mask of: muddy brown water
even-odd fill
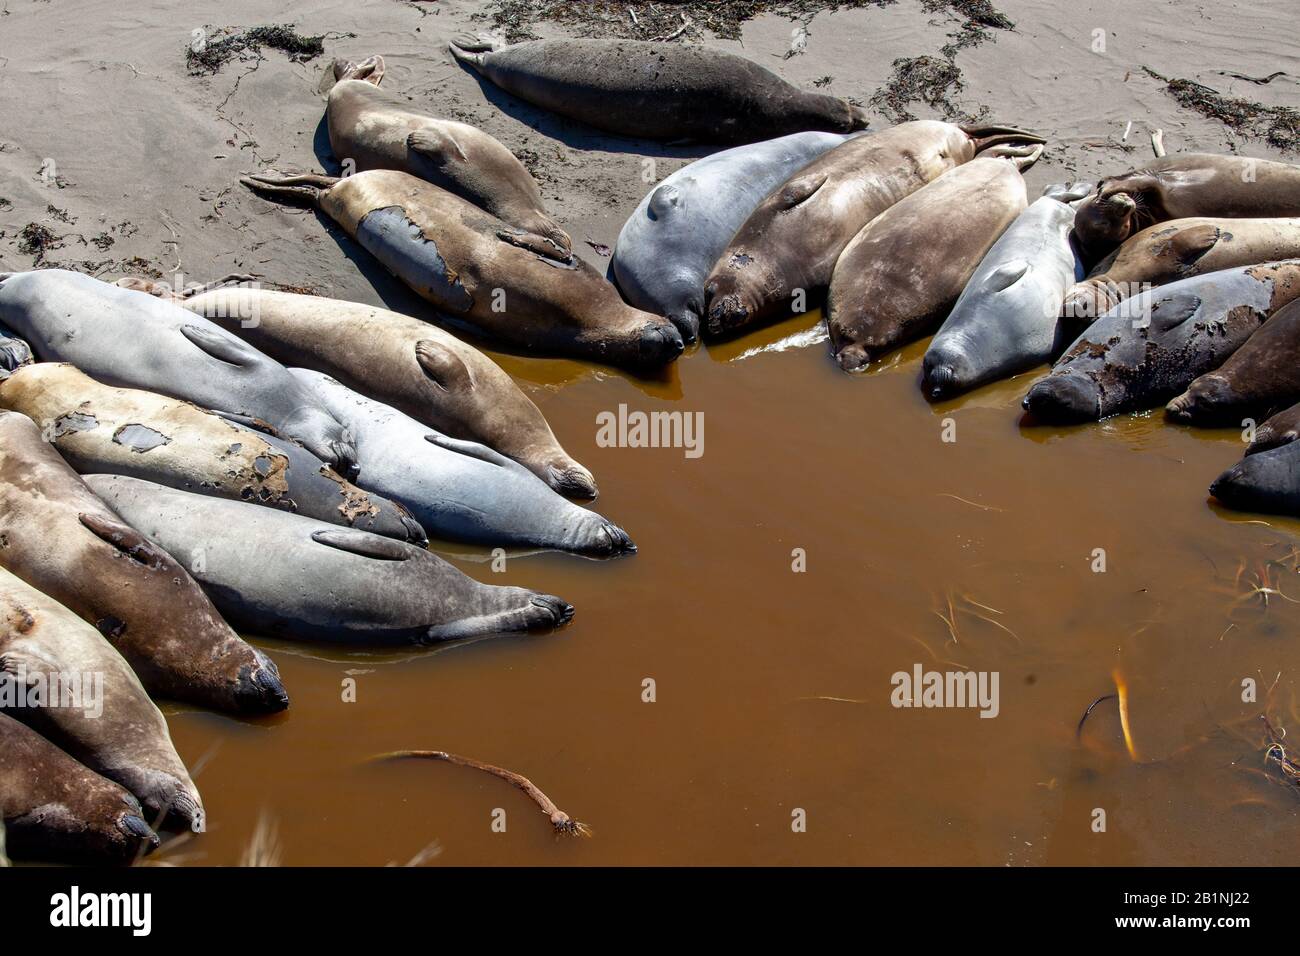
[[[1265,778],[1258,716],[1267,698],[1279,724],[1297,727],[1293,699],[1300,584],[1292,551],[1296,522],[1223,512],[1207,500],[1207,484],[1242,453],[1241,434],[1167,427],[1156,412],[1068,430],[1023,425],[1018,403],[1034,372],[932,408],[917,389],[921,342],[864,376],[847,377],[831,364],[824,345],[741,356],[813,324],[807,318],[686,356],[663,380],[646,382],[572,363],[499,358],[516,376],[547,384],[542,407],[569,450],[598,474],[601,510],[628,528],[641,550],[630,559],[599,563],[561,555],[511,555],[502,574],[466,548],[448,549],[468,574],[560,593],[578,607],[573,625],[548,635],[487,640],[428,652],[359,652],[268,642],[294,700],[285,716],[253,723],[171,708],[170,726],[207,799],[209,832],[162,856],[208,865],[237,863],[260,814],[277,824],[285,864],[400,864],[437,840],[440,864],[1208,864],[1293,862],[1300,844],[1297,794]],[[915,667],[999,673],[999,712],[893,707],[891,675]],[[619,407],[704,413],[704,451],[597,447],[596,415]],[[533,804],[503,781],[439,762],[367,763],[369,755],[398,748],[446,749],[521,771],[596,834],[589,840],[557,839]],[[1099,703],[1076,740],[1076,724],[1092,700],[1115,691],[1116,674],[1127,690],[1131,756],[1114,700]],[[1284,595],[1246,597],[1262,573]],[[1257,683],[1259,703],[1242,703],[1245,678]],[[805,551],[806,571],[792,571],[794,548]],[[356,702],[343,701],[347,677],[356,679]],[[1094,572],[1096,548],[1105,549],[1106,571]],[[654,680],[654,702],[643,701],[644,680]]]

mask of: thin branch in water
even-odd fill
[[[512,771],[476,760],[443,751],[421,750],[399,750],[375,756],[374,760],[389,760],[413,758],[438,760],[483,771],[505,780],[521,790],[540,807],[542,811],[549,819],[556,832],[561,834],[587,837],[591,835],[591,829],[585,824],[572,819],[526,777]]]

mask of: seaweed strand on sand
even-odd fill
[[[192,75],[214,75],[228,62],[247,53],[259,55],[264,47],[284,52],[295,62],[306,62],[324,54],[324,40],[331,37],[330,33],[314,36],[299,34],[290,24],[259,26],[236,32],[228,32],[214,39],[204,38],[186,48],[186,63]]]
[[[1142,70],[1151,77],[1165,84],[1165,91],[1182,106],[1222,123],[1235,132],[1248,138],[1263,140],[1273,147],[1290,152],[1300,151],[1300,110],[1291,107],[1269,106],[1240,97],[1227,96],[1207,86],[1188,79],[1166,77],[1143,65]]]

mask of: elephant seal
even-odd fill
[[[160,817],[172,813],[189,827],[201,827],[203,810],[199,793],[174,748],[165,720],[125,660],[88,624],[71,611],[6,570],[0,568],[0,668],[10,679],[27,685],[26,706],[6,707],[6,713],[37,730],[88,768],[126,787],[150,812]],[[43,700],[35,701],[33,689],[43,686]],[[53,687],[61,688],[56,704]]]
[[[1195,379],[1183,394],[1171,400],[1166,407],[1168,417],[1174,421],[1201,426],[1240,425],[1245,418],[1261,419],[1300,401],[1300,299],[1295,299],[1272,314],[1259,329],[1218,368]]]
[[[1067,316],[1089,322],[1118,305],[1120,301],[1149,287],[1218,270],[1300,256],[1300,218],[1244,219],[1187,218],[1168,221],[1147,228],[1128,239],[1084,280],[1068,291],[1063,308]]]
[[[452,437],[480,442],[519,462],[560,493],[574,498],[596,498],[598,488],[591,472],[562,449],[542,413],[498,364],[481,351],[437,327],[415,318],[364,304],[240,285],[201,292],[180,300],[184,307],[211,320],[282,363],[324,372],[351,388],[371,396]],[[256,322],[239,321],[238,316],[256,315]]]
[[[1300,444],[1293,441],[1256,453],[1249,453],[1240,461],[1222,473],[1210,487],[1210,494],[1222,504],[1235,510],[1295,516],[1300,516]]]
[[[572,606],[556,597],[520,588],[480,584],[425,549],[352,529],[343,529],[300,516],[223,499],[191,495],[124,476],[99,475],[86,477],[88,485],[162,548],[187,560],[189,568],[229,619],[247,628],[278,637],[350,641],[365,645],[410,643],[422,645],[487,634],[536,630],[565,625],[573,615]],[[201,543],[206,557],[201,569],[189,557]]]
[[[609,557],[637,550],[626,533],[605,519],[562,498],[521,465],[481,444],[450,438],[385,405],[371,400],[316,371],[293,369],[293,373],[323,405],[344,423],[356,442],[361,484],[403,502],[433,537],[489,546],[506,545],[549,548],[595,557]]]
[[[336,524],[358,528],[423,545],[428,541],[421,527],[401,506],[354,486],[301,446],[238,426],[190,403],[149,392],[104,386],[66,363],[40,363],[23,368],[0,383],[0,407],[24,414],[40,425],[42,434],[77,472],[126,474],[191,492],[234,498],[293,511]]]
[[[930,333],[945,319],[988,250],[1027,207],[1026,188],[1020,170],[1037,160],[1041,146],[1021,159],[982,156],[951,169],[872,219],[844,249],[834,267],[827,297],[826,319],[832,353],[843,371],[861,371],[886,352]],[[918,234],[928,238],[918,244]]]
[[[759,204],[726,246],[706,280],[704,331],[710,337],[725,335],[787,315],[799,304],[800,292],[810,297],[824,293],[841,252],[869,221],[906,196],[995,144],[1043,142],[1040,137],[1003,127],[968,129],[937,121],[915,121],[852,139],[801,168]]]
[[[1051,186],[1015,220],[982,260],[924,355],[922,390],[931,401],[941,400],[991,381],[1032,368],[1055,357],[1071,340],[1059,315],[1065,291],[1083,275],[1082,260],[1070,236],[1076,204],[1091,192],[1090,183]]]
[[[807,130],[844,132],[867,128],[866,111],[838,97],[802,91],[751,60],[718,49],[695,45],[628,40],[560,38],[505,45],[490,37],[460,35],[450,42],[451,54],[512,96],[610,133],[655,140],[745,143]]]
[[[1270,417],[1255,430],[1253,439],[1246,449],[1246,456],[1294,442],[1300,435],[1300,402]]]
[[[0,712],[0,819],[4,823],[5,849],[14,858],[77,864],[128,864],[160,841],[141,815],[143,811],[135,797],[119,785],[90,770],[25,725]]]
[[[563,262],[539,255],[519,242],[520,231],[450,192],[400,171],[374,170],[339,179],[316,175],[281,178],[265,176],[244,177],[240,182],[262,196],[315,206],[331,218],[414,291],[438,308],[442,320],[530,355],[587,359],[612,365],[658,367],[677,359],[684,347],[680,333],[668,320],[634,309],[623,302],[612,285],[576,256]]]
[[[1096,195],[1077,210],[1075,232],[1090,262],[1099,260],[1130,237],[1159,222],[1192,217],[1259,218],[1300,215],[1300,166],[1245,157],[1198,153],[1160,157],[1145,166],[1099,182]]]
[[[73,272],[53,269],[0,275],[0,320],[26,338],[42,361],[67,361],[104,384],[157,391],[248,422],[268,424],[280,435],[299,441],[346,476],[353,468],[353,456],[339,424],[307,400],[283,366],[205,320],[162,299]]]
[[[1180,393],[1198,376],[1221,365],[1275,311],[1300,296],[1300,258],[1280,262],[1223,270],[1174,282],[1128,299],[1096,321],[1067,350],[1048,375],[1033,385],[1022,403],[1037,420],[1053,422],[1093,421],[1124,411],[1149,407]]]
[[[800,168],[855,135],[805,131],[708,155],[674,172],[646,195],[622,228],[612,254],[611,265],[619,288],[632,306],[668,317],[677,327],[687,345],[698,339],[706,278],[733,235],[765,197]]]
[[[32,362],[33,358],[30,346],[22,340],[0,327],[0,379],[19,368]]]
[[[336,82],[328,94],[326,118],[332,151],[339,162],[353,161],[355,171],[390,169],[403,171],[452,192],[526,233],[519,239],[539,254],[568,260],[572,253],[570,237],[545,210],[539,187],[527,169],[505,146],[484,131],[467,124],[433,117],[413,109],[407,100],[379,89],[385,70],[383,58],[375,55],[358,65],[340,58],[332,64]]]
[[[91,492],[26,415],[0,411],[0,565],[87,620],[124,656],[152,693],[233,713],[268,713],[284,709],[289,702],[273,661],[237,637],[196,584],[175,560],[148,542]]]

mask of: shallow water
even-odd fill
[[[1272,714],[1281,725],[1300,725],[1292,705],[1300,588],[1291,551],[1295,522],[1231,514],[1207,503],[1206,486],[1243,451],[1239,434],[1170,428],[1154,413],[1069,430],[1022,426],[1018,403],[1031,374],[932,408],[917,389],[921,342],[875,373],[850,378],[831,365],[824,345],[734,359],[812,324],[807,318],[688,356],[665,382],[648,384],[566,363],[502,362],[565,386],[543,394],[543,409],[571,452],[595,470],[603,492],[597,505],[634,535],[640,554],[605,564],[559,555],[512,556],[503,575],[458,547],[460,567],[483,580],[503,579],[563,595],[579,608],[572,626],[545,636],[495,639],[433,652],[369,654],[271,644],[294,700],[286,716],[247,725],[195,711],[171,716],[174,738],[191,762],[212,751],[197,777],[209,806],[209,834],[173,852],[194,862],[235,863],[262,809],[278,824],[286,864],[404,862],[436,839],[444,864],[556,863],[1203,864],[1291,862],[1299,846],[1296,794],[1263,778],[1262,705],[1241,702],[1243,677],[1272,690]],[[894,709],[890,675],[916,666],[999,672],[999,716],[983,720],[974,709]],[[678,449],[597,448],[595,416],[618,407],[704,412],[705,453],[691,461]],[[503,781],[439,762],[366,763],[372,753],[405,748],[446,749],[518,770],[596,832],[591,841],[557,840],[534,805]],[[1128,754],[1114,700],[1098,703],[1078,740],[1075,727],[1092,700],[1115,691],[1116,673],[1126,686],[1134,758]],[[1270,584],[1287,595],[1245,599],[1253,567],[1271,559]],[[357,680],[356,703],[340,700],[347,676]],[[806,550],[806,572],[792,572],[793,548]],[[1091,831],[1095,808],[1106,810],[1106,833]],[[806,811],[806,833],[791,831],[795,808]],[[1094,548],[1105,548],[1106,572],[1092,571]],[[491,829],[496,808],[506,810],[506,833]],[[655,702],[642,702],[643,679],[655,680]],[[955,442],[941,440],[946,418],[955,423]]]

